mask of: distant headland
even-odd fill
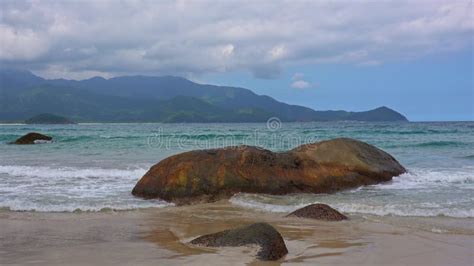
[[[68,118],[52,114],[44,113],[43,113],[30,118],[26,120],[25,119],[25,124],[75,124],[75,122],[74,122],[69,119]]]

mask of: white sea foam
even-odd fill
[[[405,205],[407,204],[386,204],[377,206],[353,203],[339,203],[333,205],[337,210],[344,212],[351,213],[370,214],[380,216],[408,216],[427,217],[444,216],[460,218],[467,218],[474,217],[474,209],[454,208],[425,208],[421,207],[421,204]]]
[[[430,231],[434,233],[442,234],[448,232],[447,230],[438,228],[436,227],[432,227]]]
[[[92,204],[88,203],[82,203],[84,204],[76,203],[50,204],[30,202],[27,202],[23,200],[8,200],[0,202],[0,207],[12,211],[24,211],[47,212],[90,212],[113,211],[121,211],[141,209],[152,208],[161,208],[170,206],[174,206],[174,204],[158,200],[140,200],[138,199],[134,202],[126,202],[120,201],[113,203]]]
[[[384,216],[418,216],[422,217],[443,216],[465,218],[474,217],[474,169],[466,167],[455,171],[441,170],[415,169],[395,178],[390,182],[366,187],[362,187],[329,195],[317,194],[300,194],[280,196],[245,194],[238,194],[230,199],[231,203],[247,208],[271,212],[283,212],[287,213],[312,203],[325,203],[343,212]]]
[[[55,167],[39,166],[28,166],[9,165],[5,166],[0,166],[0,174],[7,174],[11,176],[22,177],[56,178],[88,178],[92,177],[113,178],[132,178],[136,179],[144,175],[147,170],[142,168],[130,169],[117,169],[95,168],[85,168],[63,167],[53,168]]]
[[[339,203],[315,201],[303,204],[289,205],[285,205],[265,203],[260,202],[250,199],[248,194],[239,194],[234,196],[230,200],[231,203],[242,207],[268,212],[287,213],[294,211],[307,205],[315,203],[323,203],[328,204],[338,210],[345,213],[363,214],[367,214],[379,216],[403,216],[426,217],[444,216],[460,218],[470,218],[474,217],[474,209],[450,208],[423,208],[417,205],[395,204],[371,205],[356,203]]]
[[[50,140],[34,140],[34,142],[32,143],[37,144],[43,144],[52,143],[52,141]]]
[[[434,187],[458,185],[460,186],[474,188],[474,168],[467,167],[455,170],[450,169],[442,169],[438,170],[426,169],[417,169],[411,170],[406,173],[396,177],[395,176],[391,182],[375,185],[381,189],[412,189]]]
[[[457,171],[416,169],[396,178],[391,182],[328,195],[303,194],[282,196],[239,194],[229,199],[232,204],[263,211],[287,213],[312,203],[322,202],[330,205],[343,212],[387,216],[431,216],[474,217],[473,176],[471,168],[462,168]],[[4,165],[0,167],[0,207],[15,211],[63,212],[84,211],[121,210],[169,206],[165,201],[148,201],[133,197],[130,192],[138,180],[148,170],[144,168],[128,168],[118,169],[38,166]]]
[[[266,203],[251,199],[246,196],[249,194],[237,194],[230,198],[229,200],[231,203],[242,207],[264,211],[281,213],[285,213],[290,212],[308,205],[308,204],[283,205]]]
[[[131,191],[136,182],[147,170],[142,168],[124,169],[87,168],[65,167],[5,165],[0,167],[0,208],[16,211],[61,212],[88,211],[121,210],[169,206],[169,203],[158,200],[145,200],[133,197]]]

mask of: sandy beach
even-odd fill
[[[332,0],[295,1],[137,0],[0,0],[0,265],[77,266],[287,265],[382,266],[474,266],[474,0],[362,1]]]
[[[325,222],[296,218],[285,218],[284,214],[260,212],[235,206],[225,201],[216,203],[191,206],[125,211],[61,213],[12,212],[4,210],[0,212],[0,265],[91,265],[207,265],[211,262],[216,265],[386,265],[472,265],[474,261],[474,220],[442,217],[430,218],[421,218],[350,216],[351,220],[340,222]],[[277,262],[263,262],[255,259],[255,247],[213,249],[190,246],[186,243],[197,236],[259,221],[269,222],[282,234],[289,251],[287,256]]]

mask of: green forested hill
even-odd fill
[[[271,117],[277,117],[283,121],[322,121],[345,120],[372,121],[407,121],[404,116],[386,107],[379,108],[365,112],[325,111],[316,111],[306,107],[286,104],[264,95],[258,95],[247,89],[198,84],[182,78],[169,76],[159,77],[133,76],[104,79],[98,77],[80,81],[68,80],[46,80],[36,76],[27,71],[11,70],[0,70],[0,122],[18,122],[42,113],[51,113],[67,117],[78,122],[219,122],[262,122]]]

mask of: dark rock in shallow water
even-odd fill
[[[331,221],[339,221],[348,219],[347,217],[336,210],[325,204],[313,204],[306,206],[295,211],[286,216],[294,216],[304,218],[308,218],[320,220]]]
[[[21,137],[14,142],[12,143],[15,144],[31,144],[40,143],[46,141],[51,141],[52,139],[52,137],[44,135],[39,133],[31,132]]]
[[[230,246],[234,247],[250,245],[257,245],[261,247],[257,254],[257,257],[262,260],[278,260],[288,253],[286,246],[282,237],[279,232],[270,225],[266,223],[256,223],[251,225],[240,227],[235,229],[222,231],[217,233],[202,236],[195,239],[190,242],[191,244],[209,247],[219,247]]]
[[[251,193],[281,194],[296,193],[327,193],[388,181],[406,171],[391,155],[373,146],[363,142],[351,139],[343,138],[303,145],[287,152],[275,153],[268,150],[250,146],[229,147],[220,149],[191,151],[168,157],[152,167],[140,180],[133,189],[132,195],[148,198],[159,198],[179,204],[187,204],[202,201],[208,202],[230,197],[238,192]]]

